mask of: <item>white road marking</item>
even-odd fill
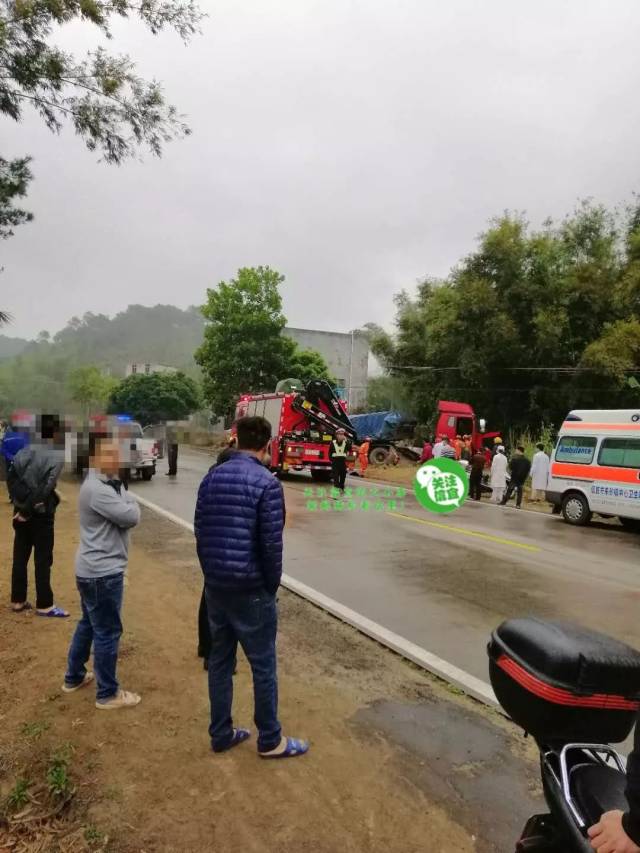
[[[282,586],[356,629],[462,691],[489,706],[500,708],[490,685],[432,653],[303,583],[283,573]],[[151,510],[193,533],[195,528],[190,522],[131,491],[141,505]]]

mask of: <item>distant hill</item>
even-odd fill
[[[26,339],[10,337],[4,335],[0,335],[0,359],[10,358],[17,355],[25,349],[30,342]]]
[[[81,318],[73,317],[64,329],[57,333],[48,345],[49,351],[56,355],[71,355],[79,364],[93,364],[110,369],[114,375],[124,375],[125,366],[130,362],[159,363],[179,368],[193,374],[197,369],[192,355],[203,339],[204,321],[198,308],[194,307],[185,310],[169,305],[157,305],[153,307],[130,305],[126,310],[110,318],[105,315],[88,313]]]
[[[184,310],[168,305],[145,306],[133,305],[113,317],[88,313],[81,318],[73,317],[64,328],[52,337],[41,333],[36,341],[26,341],[0,336],[0,344],[6,348],[0,350],[0,414],[22,407],[42,410],[69,411],[73,408],[68,396],[67,377],[74,368],[81,365],[94,365],[109,370],[114,377],[123,377],[127,363],[158,363],[178,368],[195,377],[200,375],[192,355],[203,340],[204,321],[197,307]]]

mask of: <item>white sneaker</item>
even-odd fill
[[[105,700],[100,701],[96,701],[96,708],[102,710],[113,710],[130,707],[134,707],[139,704],[141,700],[141,696],[136,693],[120,690],[117,694]]]
[[[82,682],[77,685],[67,685],[65,682],[62,686],[62,692],[68,694],[75,692],[86,686],[94,681],[94,676],[93,672],[87,671]]]

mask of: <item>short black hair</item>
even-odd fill
[[[525,452],[525,447],[521,445],[518,445],[517,448],[517,450],[523,453]]]
[[[271,439],[272,433],[270,422],[264,418],[259,416],[247,416],[241,418],[237,421],[236,428],[238,443],[238,450],[249,450],[258,451],[263,449]]]
[[[544,445],[543,443],[539,443],[535,446],[541,451],[545,450],[544,449]]]
[[[95,457],[98,446],[104,440],[112,439],[113,437],[106,432],[102,431],[97,432],[91,432],[89,435],[88,449],[90,457]]]
[[[53,439],[60,431],[60,419],[58,415],[52,414],[42,414],[40,421],[41,435],[43,439]]]

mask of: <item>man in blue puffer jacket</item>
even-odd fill
[[[262,417],[244,417],[237,422],[237,453],[224,464],[212,468],[201,483],[196,506],[194,527],[198,555],[205,579],[207,609],[211,634],[211,647],[208,670],[211,713],[210,737],[214,752],[224,752],[251,736],[248,730],[233,727],[231,713],[233,690],[232,679],[239,642],[251,666],[254,684],[255,720],[258,731],[258,754],[264,758],[287,758],[308,752],[308,743],[282,736],[277,714],[277,694],[276,648],[277,618],[276,594],[281,581],[284,519],[284,498],[281,485],[263,464],[271,438],[271,425]]]

